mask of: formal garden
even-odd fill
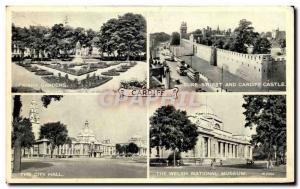
[[[132,67],[140,66],[134,69],[139,72],[147,67],[142,65],[146,59],[146,22],[143,16],[137,14],[127,13],[116,18],[109,19],[101,25],[99,31],[77,27],[72,27],[61,23],[55,24],[51,27],[45,26],[40,26],[20,27],[12,24],[12,65],[13,86],[12,91],[17,92],[41,92],[54,91],[59,88],[62,89],[91,89],[102,85],[118,77],[111,85],[116,89],[118,84],[121,85],[120,81],[126,78],[127,82],[133,79],[145,80],[141,74],[133,74],[135,71],[126,74]]]
[[[15,64],[24,68],[28,71],[33,73],[38,76],[39,76],[45,81],[50,84],[58,84],[54,86],[58,86],[67,89],[87,89],[96,87],[101,85],[113,79],[113,76],[118,76],[121,74],[126,72],[137,64],[136,62],[116,61],[108,62],[100,61],[96,63],[92,63],[76,64],[70,62],[68,63],[65,62],[61,63],[54,61],[44,62],[46,61],[31,61],[25,61],[25,63],[15,63]],[[13,90],[15,92],[38,92],[32,89],[20,86],[21,87],[14,87]],[[105,71],[98,73],[98,70],[109,68],[110,67],[115,67]],[[132,86],[132,83],[138,83],[138,81],[130,81]]]

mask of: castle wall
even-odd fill
[[[267,75],[269,62],[271,61],[271,56],[266,54],[244,54],[230,51],[221,49],[217,49],[217,65],[218,67],[228,71],[233,74],[238,76],[250,82],[256,82],[258,83],[263,82],[267,80]]]
[[[213,47],[195,43],[192,39],[189,40],[181,39],[181,44],[175,52],[181,56],[194,52],[194,55],[208,62],[209,64],[217,66],[226,70],[235,75],[240,77],[249,82],[258,83],[262,83],[270,80],[274,82],[285,82],[285,60],[282,58],[278,58],[273,60],[270,54],[247,54],[239,53],[222,49],[215,49],[215,52]]]
[[[197,56],[204,60],[209,62],[211,61],[212,51],[212,47],[200,44],[196,44],[195,42],[194,47],[194,52],[195,56]]]

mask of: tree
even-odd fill
[[[21,170],[21,153],[22,147],[27,147],[27,148],[32,146],[34,142],[34,135],[32,131],[32,127],[30,122],[29,119],[21,117],[20,115],[22,106],[21,96],[19,95],[15,95],[13,99],[13,114],[12,112],[13,119],[12,128],[12,144],[14,152],[13,167],[13,172],[20,172]],[[60,95],[45,95],[41,97],[41,101],[43,102],[44,107],[46,107],[50,104],[52,99],[57,100],[59,100],[63,97]]]
[[[180,45],[180,34],[177,32],[173,32],[171,36],[171,40],[170,45]]]
[[[259,36],[254,40],[253,49],[253,54],[266,54],[270,53],[271,44],[268,39],[264,37],[259,37]]]
[[[13,168],[13,172],[20,172],[21,168],[21,153],[22,147],[31,147],[34,141],[34,135],[32,131],[31,123],[28,118],[24,118],[20,116],[20,115],[22,104],[20,95],[15,95],[13,99],[14,101],[13,114],[12,133],[11,137],[12,145],[14,151]]]
[[[217,48],[223,49],[225,43],[224,42],[222,39],[218,39],[214,42],[213,46],[215,46]]]
[[[106,52],[110,56],[115,56],[115,52],[119,56],[126,56],[128,60],[130,56],[135,56],[141,53],[146,52],[146,23],[145,19],[142,15],[138,14],[127,13],[117,18],[118,19],[114,18],[109,20],[101,26],[100,33],[100,41],[97,46],[103,51],[101,52]]]
[[[116,144],[116,151],[119,155],[123,153],[123,150],[122,145],[118,144]]]
[[[130,153],[135,154],[139,152],[139,148],[138,147],[136,144],[131,142],[131,143],[128,144],[127,149],[128,149],[127,152]]]
[[[282,95],[255,95],[257,96],[249,95],[245,95],[244,98],[245,102],[242,106],[247,110],[243,113],[246,118],[246,122],[245,127],[254,128],[256,129],[256,134],[252,136],[251,144],[258,146],[263,146],[267,151],[267,158],[270,166],[273,158],[277,159],[279,155],[284,157],[286,150],[286,97]]]
[[[41,126],[40,131],[40,139],[44,138],[48,139],[50,144],[51,158],[53,157],[53,152],[55,148],[59,146],[64,144],[69,143],[68,131],[65,125],[59,122],[50,122],[52,123],[47,123]]]
[[[163,106],[157,109],[154,114],[150,118],[150,148],[156,148],[159,157],[159,148],[163,147],[168,150],[168,149],[172,150],[175,158],[176,152],[186,152],[189,150],[193,149],[196,144],[198,138],[197,126],[191,122],[188,118],[186,111],[176,110],[174,106],[167,105],[169,106]],[[174,167],[175,165],[175,159],[174,161]]]
[[[158,44],[164,42],[169,41],[171,37],[170,35],[164,32],[157,32],[159,33],[154,33],[150,34],[151,47],[152,49],[156,47],[157,47]]]

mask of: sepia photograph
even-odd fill
[[[11,13],[11,55],[12,77],[12,92],[21,93],[39,92],[43,93],[48,92],[101,92],[107,90],[116,90],[121,87],[140,88],[147,87],[146,43],[146,20],[142,14],[131,12],[113,12],[104,11],[92,12],[88,10],[76,12],[72,11],[40,11],[35,9],[31,11],[29,10],[23,11],[15,11]]]
[[[265,177],[273,178],[278,177],[286,178],[286,164],[287,150],[286,133],[286,96],[282,95],[237,95],[227,96],[224,95],[220,96],[198,96],[199,106],[191,108],[179,107],[171,105],[157,106],[159,107],[152,106],[150,116],[150,177],[155,178],[232,178],[254,177],[258,178]]]
[[[126,105],[115,107],[104,107],[98,102],[100,97],[95,95],[89,96],[32,95],[15,95],[12,100],[13,110],[12,134],[11,135],[11,164],[12,178],[34,179],[43,178],[55,178],[59,179],[66,178],[146,178],[147,174],[147,137],[146,109],[130,107]]]
[[[177,87],[181,90],[201,92],[247,92],[286,91],[286,27],[287,29],[286,16],[287,12],[283,9],[250,10],[240,11],[230,9],[219,11],[198,11],[185,9],[178,11],[163,11],[151,14],[148,18],[150,34],[150,71],[150,88],[162,88],[167,89]]]

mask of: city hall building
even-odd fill
[[[113,156],[117,154],[116,149],[116,144],[112,143],[110,139],[106,139],[101,141],[98,140],[92,129],[90,129],[89,122],[85,121],[82,128],[76,137],[71,137],[71,143],[62,145],[54,148],[53,157],[63,157],[67,158],[78,157],[94,157],[96,158],[108,156]],[[29,118],[32,124],[32,130],[34,134],[35,138],[35,144],[30,148],[23,148],[22,153],[23,157],[50,157],[51,153],[51,146],[48,139],[44,138],[40,139],[39,135],[40,125],[40,120],[37,106],[35,101],[32,101],[30,110],[29,114]],[[136,136],[130,138],[128,142],[134,142],[139,148],[139,153],[136,155],[142,156],[146,156],[147,152],[146,146],[143,140]]]
[[[209,160],[216,159],[216,161],[230,159],[252,159],[252,147],[250,141],[250,137],[242,135],[236,135],[226,130],[226,126],[224,126],[223,122],[214,112],[211,107],[205,105],[201,105],[197,113],[189,117],[192,122],[197,125],[198,134],[198,139],[194,149],[187,152],[182,152],[181,155],[182,158],[188,160],[196,159]],[[151,148],[151,157],[154,158],[159,156],[161,158],[167,158],[172,152],[163,148],[160,148],[158,156],[156,148]]]

